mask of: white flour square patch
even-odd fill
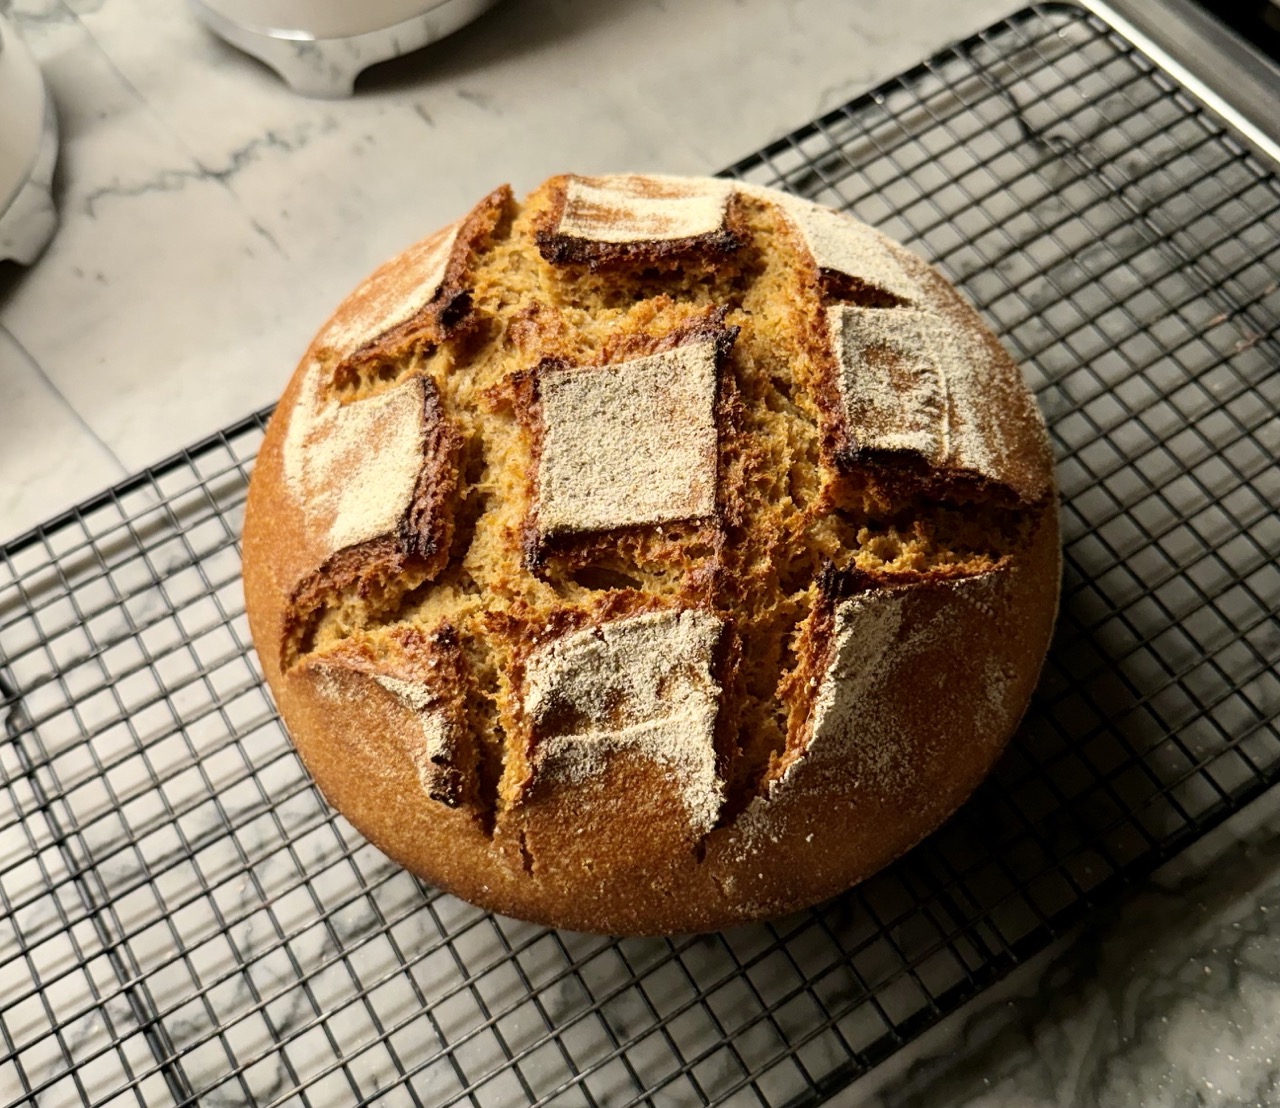
[[[716,341],[693,342],[654,355],[598,367],[551,368],[539,371],[538,382],[541,410],[542,449],[537,476],[537,528],[541,537],[570,532],[585,532],[711,516],[716,499],[717,439],[714,411],[717,382]]]
[[[725,227],[727,205],[733,191],[731,182],[709,179],[685,179],[656,176],[620,175],[597,177],[570,177],[566,186],[563,210],[554,234],[594,242],[619,244],[686,239],[717,233]]]

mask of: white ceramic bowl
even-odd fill
[[[270,0],[188,0],[194,13],[222,38],[271,66],[294,90],[310,96],[338,97],[351,95],[357,74],[371,64],[410,52],[446,36],[495,5],[495,0]]]
[[[57,150],[53,111],[38,66],[14,30],[12,24],[0,16],[0,257],[29,264],[40,254],[56,227],[57,219],[52,197],[52,173]]]

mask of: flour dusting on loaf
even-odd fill
[[[423,466],[428,429],[427,382],[417,377],[363,401],[342,405],[335,400],[318,405],[314,382],[320,371],[313,370],[291,417],[285,448],[285,475],[292,493],[315,518],[327,519],[326,550],[330,553],[397,532],[411,505]]]
[[[617,175],[598,177],[569,177],[566,184],[562,211],[555,228],[555,235],[604,243],[641,243],[692,238],[715,234],[723,229],[728,202],[734,190],[729,181],[637,175]]]
[[[544,368],[538,375],[542,442],[537,474],[537,527],[540,535],[592,531],[708,516],[715,510],[717,430],[714,419],[718,343],[709,340],[686,343],[653,355],[605,366]]]
[[[432,796],[440,794],[442,772],[447,771],[455,757],[456,745],[451,736],[452,724],[446,713],[437,707],[439,698],[427,685],[378,673],[374,680],[416,715],[421,729],[420,741],[408,743],[408,750],[423,791]]]
[[[426,308],[441,289],[456,242],[461,224],[454,225],[410,248],[392,265],[380,268],[361,285],[320,335],[318,341],[320,345],[341,357],[351,356],[379,336],[407,322]]]
[[[805,753],[810,756],[838,755],[842,748],[864,747],[873,760],[872,773],[883,767],[876,764],[894,737],[883,733],[883,720],[865,712],[872,694],[901,660],[900,636],[909,590],[874,590],[842,602],[835,608],[831,655],[812,710],[811,733]]]
[[[839,602],[835,607],[829,661],[817,692],[805,756],[848,760],[854,755],[864,772],[892,788],[906,784],[892,779],[900,772],[895,755],[895,709],[892,697],[902,695],[895,689],[888,699],[884,695],[895,674],[915,666],[921,694],[926,695],[928,670],[917,662],[922,652],[932,648],[957,649],[959,644],[948,638],[955,621],[951,616],[955,603],[968,603],[990,614],[990,601],[1003,569],[978,576],[871,589]],[[978,676],[978,707],[989,707],[994,695],[987,685],[1000,677],[985,666]],[[984,630],[996,634],[994,622]]]
[[[838,382],[848,429],[859,450],[875,452],[913,452],[937,468],[952,467],[998,482],[1003,475],[1003,445],[996,428],[978,414],[988,399],[984,379],[986,368],[970,343],[941,317],[913,309],[872,309],[843,305],[829,309],[829,328],[838,368]]]
[[[423,454],[426,437],[425,414],[425,386],[422,380],[411,380],[400,386],[360,403],[347,406],[340,411],[332,431],[318,450],[317,467],[330,473],[341,472],[345,480],[336,502],[334,519],[329,532],[332,549],[340,549],[394,532],[409,509],[423,464]]]
[[[322,386],[324,372],[320,364],[313,361],[302,370],[294,402],[286,417],[288,422],[282,445],[282,476],[291,495],[300,502],[306,497],[309,484],[307,474],[310,442],[315,435],[322,433],[337,405],[328,401]]]
[[[990,355],[981,338],[956,327],[954,321],[931,311],[908,308],[875,309],[844,304],[828,308],[827,318],[845,424],[854,453],[915,453],[939,473],[969,474],[1028,496],[1042,495],[1047,486],[1043,468],[1029,469],[1012,435],[1022,431],[1035,409],[1006,412],[1010,382],[991,373]]]
[[[892,242],[869,226],[848,216],[797,198],[787,198],[778,204],[800,232],[818,269],[853,279],[865,287],[878,290],[908,304],[916,302],[920,295],[919,289],[896,258]]]
[[[535,652],[528,661],[524,709],[533,726],[536,776],[579,783],[599,775],[608,756],[628,749],[666,769],[679,786],[695,833],[704,834],[714,825],[724,798],[724,784],[716,770],[714,730],[721,689],[711,672],[712,654],[723,630],[722,621],[707,612],[686,610],[648,613],[572,633]]]

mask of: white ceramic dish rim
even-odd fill
[[[201,0],[202,5],[213,13],[247,31],[272,38],[311,41],[354,37],[380,31],[431,13],[436,9],[452,5],[453,0],[361,0],[360,4],[346,0]]]

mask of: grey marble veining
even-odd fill
[[[1170,1108],[1194,1104],[1210,1108],[1263,1108],[1280,1102],[1280,797],[1272,791],[1169,865],[1120,904],[1103,912],[854,1087],[849,1100],[869,1108],[930,1108],[947,1105],[975,1108]]]

